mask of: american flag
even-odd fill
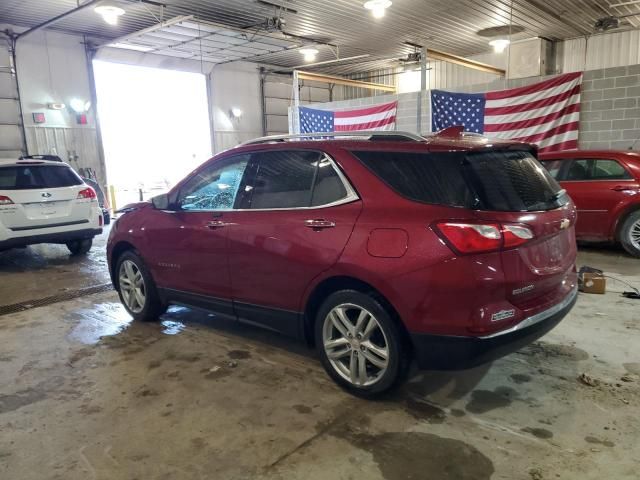
[[[451,126],[464,126],[466,131],[481,133],[491,137],[515,140],[537,144],[540,152],[574,149],[578,148],[578,130],[582,73],[577,72],[558,76],[529,86],[505,90],[474,94],[455,93],[438,90],[431,90],[432,130],[436,131]]]
[[[395,130],[396,115],[397,107],[397,101],[359,109],[337,111],[313,109],[305,107],[299,107],[300,133],[331,132],[373,130]]]

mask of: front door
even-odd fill
[[[232,290],[236,314],[241,318],[293,335],[297,334],[301,298],[312,279],[336,263],[345,246],[361,209],[361,202],[331,158],[320,152],[299,150],[280,150],[252,154],[253,177],[244,188],[250,193],[243,198],[238,210],[229,212],[228,240]]]
[[[145,227],[152,244],[154,274],[160,287],[171,290],[171,294],[183,297],[195,304],[214,307],[221,313],[232,314],[229,268],[227,257],[227,216],[234,203],[249,160],[249,155],[240,155],[212,163],[195,172],[181,187],[172,211],[157,211]]]

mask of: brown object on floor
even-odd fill
[[[598,273],[590,273],[586,272],[582,274],[582,281],[580,290],[585,293],[604,294],[606,290],[606,278]]]

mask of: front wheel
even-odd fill
[[[167,306],[162,303],[158,294],[156,286],[142,259],[137,254],[132,251],[127,251],[118,259],[115,271],[117,275],[117,288],[120,299],[125,308],[128,312],[135,320],[148,321],[155,320],[167,310]]]
[[[68,248],[72,255],[79,255],[88,253],[92,246],[92,238],[86,239],[76,240],[66,243],[67,248]]]
[[[620,242],[625,250],[630,254],[636,257],[640,257],[640,211],[636,211],[627,216],[622,225],[620,231]]]
[[[334,381],[353,394],[365,397],[373,397],[389,390],[399,383],[408,367],[408,353],[403,343],[400,329],[386,308],[375,298],[362,292],[351,290],[343,290],[332,294],[327,298],[318,311],[315,326],[315,336],[317,348],[324,368]]]

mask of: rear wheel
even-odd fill
[[[127,251],[121,255],[117,262],[115,271],[117,276],[117,286],[120,299],[128,313],[136,320],[147,321],[155,320],[167,310],[167,306],[162,303],[158,294],[156,286],[154,281],[141,258],[137,254],[132,251]]]
[[[373,297],[362,292],[351,290],[342,290],[329,296],[318,311],[315,326],[315,335],[317,348],[324,367],[334,381],[352,393],[360,396],[369,397],[378,395],[389,390],[399,383],[408,366],[408,355],[403,346],[401,331],[385,307]]]
[[[627,216],[622,225],[620,231],[620,242],[625,250],[630,254],[637,257],[640,257],[640,211],[635,211]]]
[[[92,246],[92,238],[88,239],[84,239],[71,241],[66,243],[67,248],[68,248],[72,255],[77,255],[84,254],[88,253]]]

